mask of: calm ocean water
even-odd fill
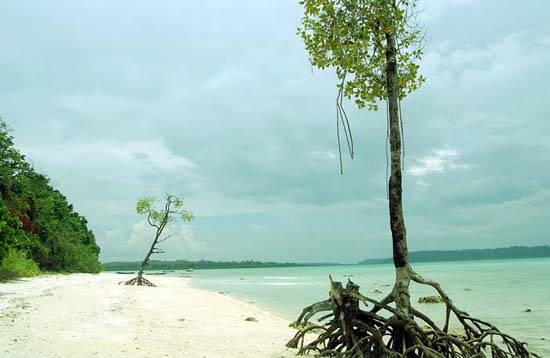
[[[550,258],[488,261],[475,261],[432,263],[419,263],[414,265],[415,270],[426,277],[438,281],[459,307],[474,316],[491,322],[501,329],[529,342],[533,349],[550,358]],[[361,286],[361,292],[375,298],[381,299],[391,288],[393,281],[393,265],[372,265],[366,266],[350,265],[348,266],[334,266],[282,268],[204,270],[197,270],[187,275],[193,278],[192,283],[194,287],[220,292],[224,292],[258,305],[290,320],[297,318],[302,308],[310,304],[327,298],[329,285],[328,277],[330,273],[335,280],[346,282],[348,278]],[[412,300],[421,310],[440,321],[444,320],[444,309],[442,305],[424,305],[415,303],[420,296],[436,294],[431,288],[420,286],[413,284],[411,288]],[[383,294],[376,294],[373,290],[381,290]],[[183,275],[179,271],[174,275]],[[528,308],[532,312],[525,312]]]

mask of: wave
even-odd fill
[[[276,286],[295,286],[302,285],[302,283],[298,282],[261,282],[257,284],[259,285]]]
[[[285,276],[266,276],[262,278],[266,279],[281,280],[293,280],[297,279],[297,277]]]

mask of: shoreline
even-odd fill
[[[288,327],[289,321],[256,305],[233,296],[196,288],[190,285],[190,278],[164,276],[155,276],[150,278],[158,287],[146,287],[118,285],[118,282],[129,279],[128,275],[112,273],[95,274],[45,275],[0,284],[0,324],[3,328],[0,334],[0,356],[27,357],[37,353],[42,357],[106,356],[113,357],[151,357],[155,356],[178,357],[259,357],[288,358],[295,357],[295,350],[286,349],[285,344],[296,332]],[[256,321],[247,321],[247,317],[253,317]]]

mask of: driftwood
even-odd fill
[[[335,282],[330,278],[330,293],[328,299],[306,307],[293,325],[299,331],[286,345],[290,348],[299,348],[298,355],[315,353],[317,357],[360,358],[518,358],[540,357],[530,351],[528,345],[502,332],[489,323],[473,317],[456,307],[450,298],[441,288],[439,284],[423,278],[414,272],[411,279],[416,283],[432,286],[442,298],[445,305],[446,313],[444,326],[442,328],[424,314],[411,307],[411,315],[406,317],[390,305],[393,301],[392,293],[380,302],[360,294],[358,285],[349,280],[344,288],[341,282]],[[460,325],[460,329],[449,328],[451,319],[456,319]],[[319,313],[325,314],[317,319],[319,325],[309,321]],[[319,334],[313,339],[307,334],[312,332]],[[365,308],[372,305],[370,311]]]

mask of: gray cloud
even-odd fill
[[[133,208],[138,196],[181,192],[197,218],[170,244],[171,258],[247,259],[352,262],[368,257],[391,254],[385,196],[385,114],[349,109],[356,142],[356,160],[345,159],[345,176],[339,176],[335,129],[335,74],[311,70],[302,44],[295,34],[301,15],[297,2],[243,0],[234,2],[79,2],[1,2],[0,17],[4,29],[0,35],[0,113],[14,129],[17,144],[39,170],[46,173],[88,219],[102,247],[102,260],[139,259],[146,244],[146,229]],[[496,1],[447,0],[427,3],[421,18],[428,32],[422,70],[429,80],[422,89],[404,101],[406,152],[405,206],[411,249],[456,248],[549,243],[543,220],[549,215],[550,145],[547,139],[549,103],[550,27],[546,19],[548,4],[542,0],[506,6]]]

